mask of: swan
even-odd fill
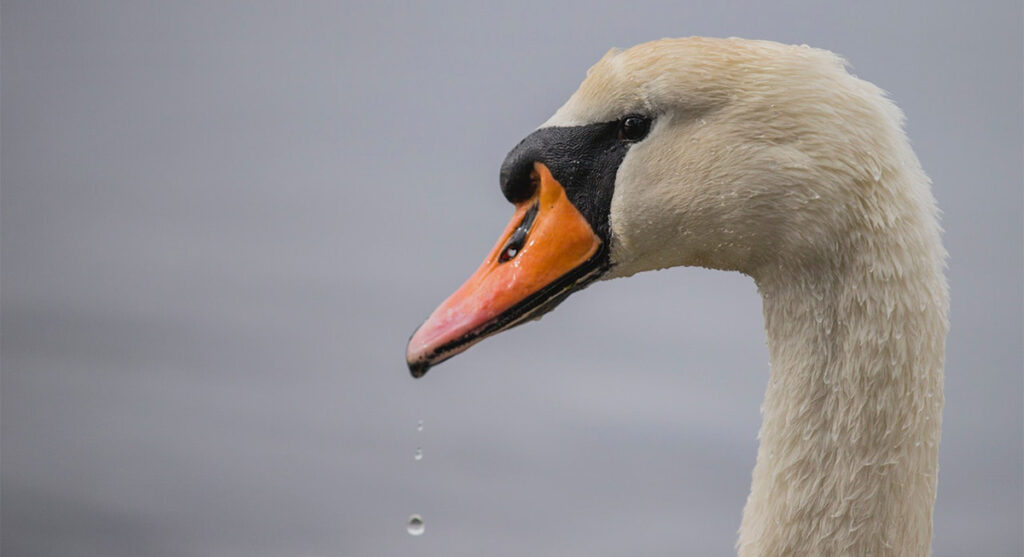
[[[516,207],[511,221],[478,270],[417,329],[407,345],[407,364],[414,377],[488,336],[541,316],[574,292],[596,281],[681,265],[738,271],[753,278],[761,296],[770,363],[756,462],[736,544],[738,555],[929,555],[936,488],[948,298],[938,214],[930,184],[903,131],[903,114],[879,88],[848,73],[843,59],[825,50],[757,40],[694,38],[660,40],[605,54],[566,103],[508,154],[499,174],[502,193]]]

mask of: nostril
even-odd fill
[[[527,231],[519,227],[512,235],[506,243],[502,251],[499,256],[499,262],[502,263],[506,262],[516,257],[521,249],[525,241],[527,235]]]
[[[527,211],[520,223],[504,245],[498,257],[498,262],[503,263],[515,258],[522,250],[530,230],[536,218],[539,208],[539,203],[534,203]]]

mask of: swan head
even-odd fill
[[[877,196],[881,175],[895,170],[909,151],[901,131],[902,116],[878,88],[849,74],[840,58],[827,51],[763,41],[690,38],[653,41],[622,51],[612,49],[591,68],[579,88],[553,116],[511,150],[501,168],[501,191],[516,208],[513,218],[480,268],[415,331],[407,350],[407,362],[414,377],[490,335],[545,314],[572,293],[595,281],[675,266],[699,266],[744,272],[757,278],[760,270],[827,259]]]

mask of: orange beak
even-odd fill
[[[599,262],[603,243],[586,219],[569,200],[564,189],[544,164],[534,163],[533,181],[539,184],[530,198],[517,204],[513,217],[495,246],[475,273],[431,314],[410,339],[407,350],[407,362],[413,377],[421,377],[431,367],[465,350],[486,337],[541,315],[555,306],[569,294],[597,278],[601,271]]]

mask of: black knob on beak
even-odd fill
[[[534,164],[538,159],[541,152],[540,146],[533,135],[526,138],[509,153],[501,167],[500,176],[500,182],[502,193],[511,203],[520,203],[532,197],[538,186],[538,179],[534,171]]]

